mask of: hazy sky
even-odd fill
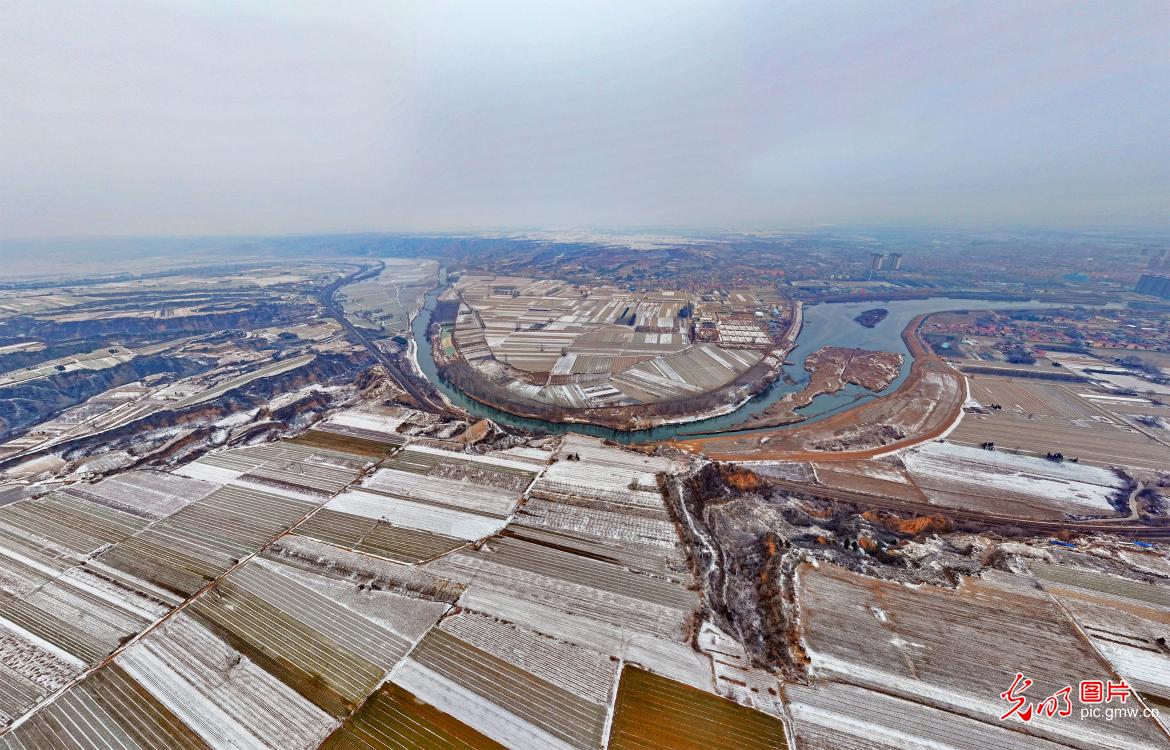
[[[0,0],[0,236],[262,233],[641,225],[800,229],[817,222],[1167,227],[1170,205],[1170,1],[844,2],[567,2],[216,1]]]

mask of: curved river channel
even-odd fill
[[[762,411],[787,393],[800,390],[810,378],[802,363],[808,355],[825,346],[852,347],[901,353],[905,357],[900,374],[887,389],[876,394],[853,384],[836,393],[819,395],[807,406],[797,411],[808,418],[802,424],[822,419],[852,406],[894,391],[904,380],[910,371],[910,355],[901,337],[903,329],[915,316],[926,313],[956,310],[1009,309],[1047,306],[1037,302],[1026,303],[940,297],[917,300],[823,303],[804,306],[802,329],[783,369],[788,378],[780,377],[765,390],[731,413],[716,417],[640,430],[626,431],[585,424],[568,424],[518,416],[476,401],[447,383],[439,376],[426,334],[437,299],[446,285],[445,281],[426,295],[424,307],[412,323],[412,334],[417,346],[417,360],[423,372],[451,402],[472,414],[521,430],[553,434],[577,432],[625,443],[666,440],[676,436],[700,437],[731,432],[747,418]],[[888,315],[873,328],[865,328],[852,319],[862,311],[877,307],[888,309]]]

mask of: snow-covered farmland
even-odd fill
[[[1127,484],[1121,476],[1105,468],[1068,462],[1056,462],[1041,458],[955,445],[950,443],[931,442],[902,453],[901,457],[914,481],[932,501],[943,505],[963,507],[965,497],[981,498],[1033,506],[1068,515],[1112,515],[1115,511],[1110,502]]]

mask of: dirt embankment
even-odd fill
[[[965,377],[932,353],[917,334],[925,315],[913,319],[902,334],[914,361],[908,377],[894,393],[805,426],[784,430],[754,432],[672,442],[673,446],[718,460],[751,460],[824,461],[866,458],[934,439],[948,431],[960,417],[967,391]]]
[[[786,395],[759,414],[752,417],[740,426],[747,428],[778,426],[802,421],[806,418],[796,411],[809,405],[817,396],[839,392],[848,384],[854,384],[875,392],[886,389],[899,374],[903,360],[902,354],[841,347],[824,347],[806,358],[804,365],[810,376],[810,380],[802,390]]]

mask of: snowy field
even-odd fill
[[[1033,500],[1068,514],[1110,514],[1115,513],[1109,499],[1125,486],[1124,480],[1109,469],[1067,462],[1059,463],[1040,458],[960,446],[948,443],[930,442],[900,455],[914,480],[931,499],[949,499],[953,494],[969,494],[973,496]]]

